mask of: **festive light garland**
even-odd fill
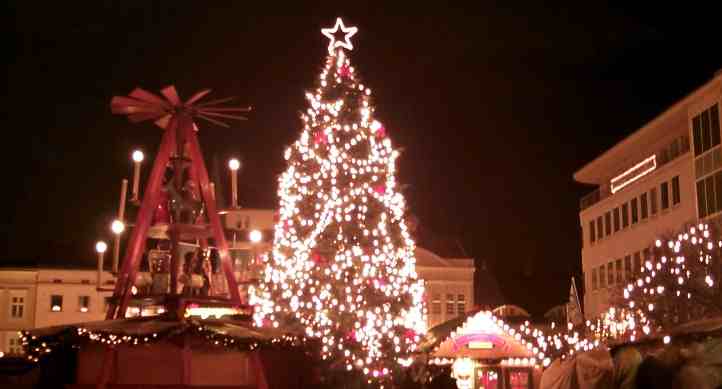
[[[383,125],[374,119],[371,90],[359,81],[349,59],[341,48],[351,47],[332,39],[329,53],[316,90],[305,95],[310,106],[302,116],[304,126],[300,138],[284,152],[288,167],[279,180],[280,211],[275,230],[273,255],[267,260],[260,286],[250,289],[251,303],[256,305],[255,319],[258,325],[279,326],[282,321],[290,319],[302,323],[308,336],[321,340],[321,357],[342,364],[346,370],[358,369],[371,378],[385,379],[399,366],[398,358],[413,352],[425,329],[424,287],[415,270],[415,245],[403,220],[405,200],[397,190],[395,161],[400,154],[394,149]],[[350,37],[356,28],[341,29]],[[325,29],[323,34],[332,37],[333,31]],[[336,29],[343,25],[338,19]]]
[[[280,348],[287,349],[292,348],[307,347],[307,337],[285,334],[265,339],[245,337],[236,337],[226,334],[215,328],[219,326],[218,324],[207,325],[193,320],[183,320],[178,325],[166,329],[148,334],[128,334],[106,330],[90,330],[84,327],[69,326],[58,332],[51,335],[42,336],[34,335],[32,331],[20,331],[21,340],[25,353],[25,358],[32,362],[38,362],[45,356],[60,348],[67,347],[76,347],[89,342],[98,343],[113,347],[124,345],[129,346],[141,346],[148,345],[186,334],[203,338],[211,345],[239,351],[251,351],[263,348]]]

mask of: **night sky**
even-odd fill
[[[241,156],[244,166],[239,179],[243,207],[276,207],[276,176],[285,168],[281,151],[300,134],[299,111],[305,110],[304,91],[313,87],[325,57],[327,41],[319,29],[332,26],[336,16],[359,28],[351,58],[360,75],[375,93],[376,117],[384,123],[395,145],[403,149],[398,168],[411,213],[417,214],[423,227],[440,235],[458,237],[470,255],[487,261],[508,300],[539,314],[567,297],[570,275],[581,275],[578,198],[592,189],[572,182],[573,172],[706,81],[722,66],[718,24],[710,10],[695,9],[687,15],[676,8],[617,9],[583,4],[557,8],[538,5],[481,5],[452,8],[426,8],[415,3],[390,7],[382,2],[355,5],[307,3],[290,8],[278,4],[263,10],[246,2],[195,2],[105,1],[52,4],[20,1],[9,4],[10,21],[5,45],[8,86],[4,97],[2,250],[0,261],[94,262],[93,241],[109,235],[108,226],[114,216],[121,178],[131,176],[130,151],[138,146],[152,158],[160,139],[161,130],[149,124],[133,125],[109,112],[110,97],[129,93],[137,85],[153,91],[174,82],[183,98],[201,88],[213,88],[215,97],[238,96],[238,102],[255,107],[248,120],[229,129],[203,126],[200,137],[211,173],[227,178],[224,164],[229,155]]]

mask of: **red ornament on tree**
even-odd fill
[[[380,138],[382,138],[386,136],[386,130],[384,126],[382,125],[380,125],[376,131],[376,136]]]
[[[348,77],[351,74],[349,66],[345,65],[341,67],[340,67],[338,72],[340,76],[344,77]]]
[[[327,142],[327,138],[324,132],[322,131],[318,131],[314,133],[314,143],[317,144],[326,144]]]
[[[376,186],[374,189],[375,192],[382,195],[386,193],[386,186],[384,185],[378,185],[380,186]]]
[[[326,259],[321,255],[317,252],[313,252],[311,255],[311,258],[313,262],[317,265],[322,264],[326,262]]]

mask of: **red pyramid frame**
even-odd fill
[[[172,162],[176,167],[173,178],[175,185],[181,184],[182,166],[189,159],[188,165],[189,179],[195,182],[205,205],[208,225],[196,218],[190,226],[171,221],[168,229],[171,240],[171,253],[170,295],[176,295],[178,282],[177,265],[179,260],[177,246],[180,240],[180,231],[189,229],[198,234],[198,240],[203,248],[208,246],[207,237],[213,237],[219,253],[221,269],[227,282],[229,293],[229,303],[239,307],[243,306],[229,253],[228,247],[198,139],[194,116],[227,127],[219,118],[244,120],[244,117],[232,114],[238,112],[248,112],[251,108],[226,108],[217,106],[231,99],[221,99],[195,104],[211,91],[205,90],[198,92],[185,102],[181,101],[174,87],[170,86],[160,90],[165,99],[141,89],[135,89],[129,97],[117,96],[110,102],[113,113],[128,115],[131,122],[152,120],[164,130],[160,146],[144,191],[137,216],[135,226],[130,235],[106,316],[107,320],[124,318],[128,307],[154,213],[160,202],[164,175],[167,165]]]

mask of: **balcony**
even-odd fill
[[[690,151],[690,144],[688,135],[684,135],[675,139],[655,154],[656,155],[657,169],[685,154]],[[605,183],[592,192],[584,196],[580,200],[580,211],[582,211],[609,197],[612,193],[611,192],[609,183]]]

